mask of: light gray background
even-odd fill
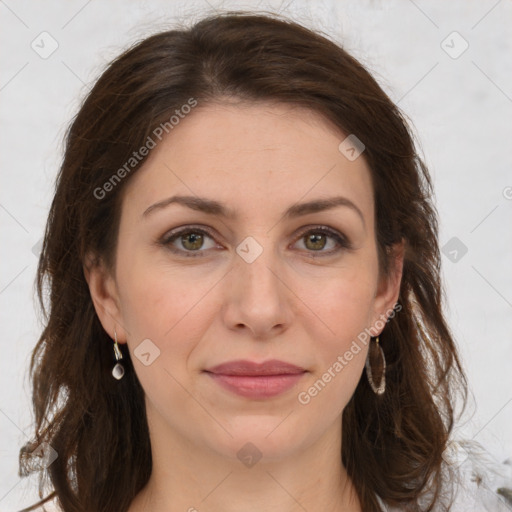
[[[512,176],[511,169],[512,59],[512,5],[510,0],[435,1],[403,0],[250,2],[118,1],[28,1],[0,0],[1,73],[0,78],[1,223],[0,322],[2,330],[0,364],[0,511],[13,511],[34,501],[37,481],[17,478],[17,451],[33,432],[27,374],[29,354],[41,331],[32,295],[38,248],[52,194],[54,178],[62,155],[62,137],[84,94],[109,60],[129,44],[153,32],[171,27],[175,20],[189,24],[216,9],[265,9],[281,12],[336,39],[365,64],[413,122],[426,161],[433,175],[441,224],[440,240],[443,246],[454,236],[467,247],[467,253],[448,254],[442,257],[449,319],[458,341],[474,396],[459,435],[479,441],[499,464],[512,455],[512,265]],[[56,51],[44,60],[30,45],[41,45],[41,32],[46,31],[59,43]],[[466,40],[469,48],[458,57]]]

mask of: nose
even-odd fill
[[[284,274],[278,260],[270,249],[264,249],[258,258],[250,263],[236,255],[232,270],[228,274],[224,290],[223,316],[225,325],[231,330],[246,331],[251,338],[261,340],[268,340],[281,333],[289,327],[292,313],[290,302],[293,295],[287,286],[284,278]]]

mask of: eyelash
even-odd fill
[[[159,241],[160,245],[164,246],[174,253],[187,257],[203,257],[206,250],[199,249],[195,251],[176,249],[170,244],[183,235],[192,233],[206,235],[213,239],[215,238],[211,232],[204,228],[192,226],[188,226],[184,228],[178,228],[168,233]],[[316,226],[302,231],[297,237],[295,242],[303,238],[308,234],[313,234],[322,233],[328,235],[337,242],[339,247],[328,251],[309,251],[309,256],[314,258],[327,256],[331,256],[341,250],[351,250],[352,246],[348,239],[343,235],[332,229],[325,226]]]

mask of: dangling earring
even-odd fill
[[[384,353],[381,346],[379,344],[379,336],[377,336],[375,340],[375,344],[370,343],[368,354],[365,365],[367,377],[370,385],[375,394],[381,395],[385,392],[386,384],[385,374],[386,370],[386,362]]]
[[[117,362],[112,371],[112,374],[115,379],[119,380],[123,378],[125,371],[124,367],[121,363]],[[114,350],[116,361],[120,361],[123,357],[117,341],[117,334],[115,329],[114,331],[115,337]]]

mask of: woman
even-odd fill
[[[92,88],[68,132],[66,150],[50,212],[38,272],[38,293],[42,305],[45,284],[49,290],[47,325],[33,353],[31,368],[36,418],[35,442],[22,448],[19,461],[24,474],[30,470],[35,446],[45,446],[41,475],[49,475],[60,510],[109,512],[254,510],[315,511],[451,510],[454,467],[443,460],[453,426],[455,397],[465,398],[466,381],[442,309],[437,223],[428,171],[419,158],[404,118],[368,72],[339,46],[298,24],[271,16],[228,13],[204,19],[188,30],[173,30],[148,37],[115,60]]]

